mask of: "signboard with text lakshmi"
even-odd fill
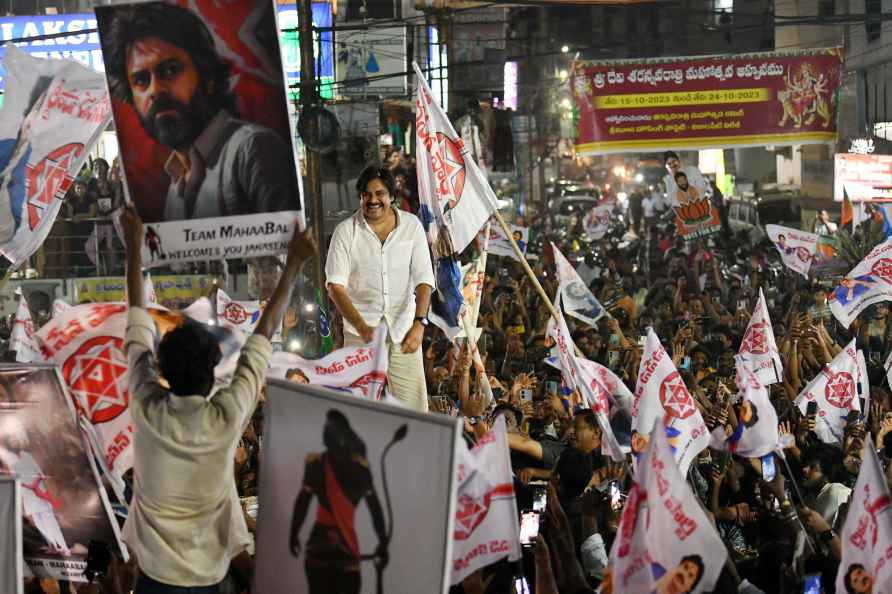
[[[840,48],[784,53],[767,53],[697,58],[687,57],[634,61],[575,62],[571,82],[578,118],[577,152],[591,154],[753,146],[830,143],[836,141],[837,93],[843,68]]]

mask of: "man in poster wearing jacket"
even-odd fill
[[[110,8],[110,17],[99,14],[103,49],[111,92],[118,99],[133,106],[145,133],[172,151],[163,169],[170,180],[164,211],[164,221],[173,221],[292,210],[299,210],[299,195],[292,151],[288,142],[272,130],[260,125],[237,119],[235,95],[231,92],[229,65],[219,56],[212,33],[197,14],[165,1]]]

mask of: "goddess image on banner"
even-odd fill
[[[240,0],[219,4],[207,1],[153,2],[95,7],[117,132],[130,195],[146,225],[144,260],[149,267],[175,262],[261,256],[284,252],[296,224],[303,225],[300,182],[289,119],[274,7],[268,0]]]

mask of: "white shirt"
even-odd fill
[[[646,218],[650,218],[655,216],[655,212],[657,205],[657,198],[652,194],[647,196],[642,200],[642,204],[643,216]]]
[[[225,578],[232,558],[248,548],[251,543],[234,480],[234,457],[238,442],[258,402],[272,349],[268,339],[258,335],[251,335],[245,343],[230,385],[216,392],[213,398],[173,395],[158,383],[154,354],[155,324],[144,309],[130,307],[125,343],[129,372],[128,384],[134,436],[134,495],[122,536],[136,556],[140,570],[156,581],[180,587],[199,587],[217,584]]]
[[[706,196],[709,192],[709,187],[699,170],[696,166],[689,165],[680,167],[680,171],[686,175],[689,186],[695,188],[700,198]],[[669,204],[678,204],[678,198],[677,194],[679,190],[673,175],[666,175],[664,178]]]
[[[383,243],[369,226],[360,210],[338,225],[333,234],[326,261],[326,283],[344,286],[351,301],[367,325],[374,327],[386,322],[392,343],[397,344],[402,342],[414,322],[416,305],[414,291],[420,284],[436,287],[428,244],[422,225],[415,215],[393,208],[397,218],[397,226]],[[345,331],[358,336],[358,331],[344,319]]]
[[[847,502],[851,494],[851,489],[839,483],[828,483],[822,489],[816,498],[815,503],[815,509],[832,528],[835,528],[838,514],[840,506]]]

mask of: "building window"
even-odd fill
[[[835,0],[819,0],[818,7],[818,17],[821,18],[831,17],[835,15],[836,9],[835,4]]]
[[[881,14],[882,6],[882,0],[865,0],[865,5],[866,21],[865,25],[867,42],[877,41],[881,35],[882,22],[879,18]]]

